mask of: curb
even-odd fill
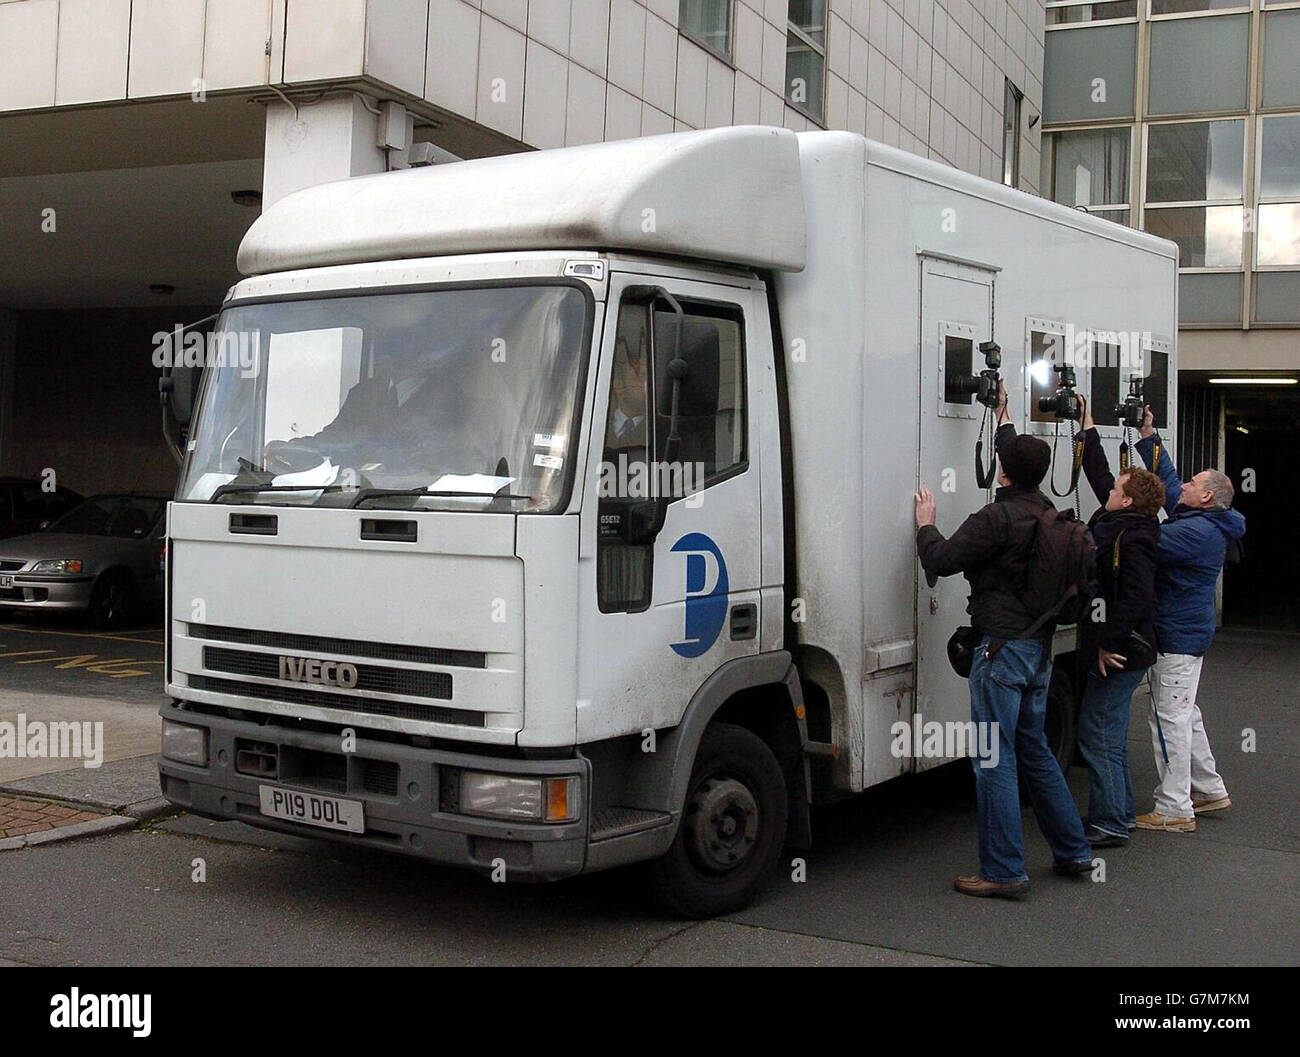
[[[137,821],[145,821],[180,810],[160,796],[124,804],[120,802],[109,802],[84,797],[45,793],[34,789],[9,785],[0,785],[0,794],[23,798],[43,800],[70,806],[88,807],[103,811],[114,817],[126,816]],[[0,851],[7,847],[4,841],[12,838],[0,839]]]
[[[104,834],[135,827],[138,820],[118,815],[109,815],[105,817],[34,833],[0,839],[0,851],[15,850],[25,847],[75,839],[81,837]]]

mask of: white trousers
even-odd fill
[[[1154,790],[1154,811],[1169,817],[1193,818],[1192,797],[1211,799],[1227,796],[1227,789],[1217,771],[1196,698],[1203,658],[1190,655],[1161,653],[1152,670],[1154,706],[1150,719],[1151,734],[1159,783]]]

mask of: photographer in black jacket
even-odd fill
[[[1136,824],[1136,807],[1127,748],[1131,698],[1155,659],[1155,586],[1160,528],[1157,516],[1165,501],[1164,486],[1156,474],[1135,466],[1122,471],[1118,479],[1113,477],[1085,400],[1083,406],[1084,442],[1082,468],[1101,506],[1088,523],[1096,542],[1098,588],[1087,616],[1078,623],[1078,653],[1086,674],[1078,727],[1078,747],[1091,772],[1086,835],[1092,847],[1124,846]]]
[[[1050,463],[1050,447],[1038,437],[1018,436],[1006,416],[1006,392],[1000,388],[999,427],[996,438],[1000,469],[996,499],[968,517],[949,539],[935,527],[935,498],[924,485],[916,495],[917,546],[923,568],[930,578],[964,572],[972,587],[968,608],[973,626],[981,635],[969,673],[972,722],[994,728],[999,750],[994,767],[989,760],[972,759],[976,782],[980,862],[978,875],[957,877],[953,887],[964,895],[1018,898],[1030,889],[1025,865],[1018,776],[1022,774],[1030,792],[1038,824],[1052,849],[1055,873],[1079,874],[1091,868],[1091,854],[1075,804],[1045,737],[1046,697],[1052,669],[1050,622],[1026,638],[1042,614],[1030,611],[1019,596],[1033,555],[1039,515],[1052,505],[1039,489]]]

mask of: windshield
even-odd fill
[[[586,293],[573,286],[467,288],[316,299],[235,307],[223,313],[208,345],[207,372],[193,439],[178,491],[180,500],[430,509],[553,511],[564,501],[571,468],[579,379],[588,314]]]
[[[164,498],[150,496],[101,496],[87,500],[50,524],[46,531],[57,533],[95,535],[122,538],[141,538],[147,535],[158,519],[165,505]]]

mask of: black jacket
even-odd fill
[[[917,546],[922,565],[929,578],[964,573],[972,588],[967,608],[975,629],[1006,641],[1020,638],[1041,614],[1028,611],[1020,598],[1032,552],[1038,514],[1053,504],[1039,491],[1008,486],[997,489],[995,500],[969,516],[949,539],[934,526],[925,526],[917,531]],[[1014,428],[1006,424],[998,430],[998,442],[1014,435]],[[1045,636],[1051,632],[1050,625],[1039,634]]]
[[[1146,667],[1154,661],[1154,653],[1143,654],[1131,638],[1134,631],[1153,648],[1157,647],[1154,621],[1156,610],[1155,586],[1160,529],[1158,517],[1127,511],[1108,511],[1103,507],[1115,482],[1095,427],[1084,432],[1083,472],[1102,506],[1088,522],[1097,547],[1097,595],[1105,604],[1100,609],[1094,604],[1079,625],[1079,646],[1085,665],[1095,663],[1097,645],[1126,656],[1125,670]],[[1092,615],[1103,616],[1103,620],[1091,620]]]

